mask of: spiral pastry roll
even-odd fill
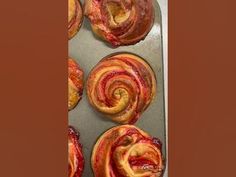
[[[95,177],[161,177],[164,169],[162,154],[161,149],[162,145],[159,139],[150,137],[148,134],[143,131],[132,125],[121,125],[113,128],[104,133],[98,140],[94,147],[91,161],[94,174]]]
[[[82,21],[82,10],[81,5],[79,1],[80,0],[68,0],[68,38],[70,39],[79,31]]]
[[[155,94],[156,90],[156,80],[153,71],[149,65],[141,58],[135,55],[129,54],[118,54],[102,59],[93,69],[90,73],[87,82],[87,92],[88,98],[92,106],[96,108],[99,111],[105,114],[109,118],[114,121],[123,124],[133,124],[137,121],[141,114],[148,106],[152,100]]]
[[[80,143],[79,142],[79,135],[74,128],[70,126],[68,132],[68,171],[68,176],[71,177],[81,177],[84,167],[84,158],[82,152],[82,147]]]
[[[95,33],[103,39],[110,43],[114,46],[127,45],[134,44],[145,38],[151,29],[153,25],[154,19],[154,11],[153,4],[152,0],[85,0],[85,14],[89,19],[91,23],[92,28]]]
[[[79,65],[72,59],[68,59],[68,109],[70,110],[74,108],[81,98],[82,97],[83,89],[83,72]]]

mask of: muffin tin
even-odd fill
[[[89,22],[85,17],[80,30],[69,42],[68,55],[79,63],[84,72],[85,84],[89,73],[92,69],[100,60],[108,55],[119,52],[126,52],[138,55],[146,60],[154,70],[157,81],[157,92],[155,97],[148,108],[141,116],[141,117],[134,125],[142,129],[152,136],[157,137],[162,141],[163,145],[162,151],[165,159],[166,153],[166,141],[165,118],[164,81],[164,73],[162,49],[161,13],[158,3],[154,1],[155,17],[154,25],[146,38],[135,45],[125,46],[114,48],[95,36],[92,31]],[[89,103],[86,94],[86,90],[84,90],[82,99],[75,108],[68,113],[68,123],[80,132],[80,141],[83,146],[83,152],[85,160],[85,166],[83,174],[83,177],[92,177],[93,175],[91,164],[91,156],[93,147],[100,135],[112,127],[120,125],[107,119],[101,114],[96,111]]]

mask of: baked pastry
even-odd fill
[[[83,72],[79,65],[72,59],[68,59],[68,109],[70,110],[74,108],[77,104],[81,98],[82,97],[83,89]]]
[[[68,171],[68,176],[71,177],[81,177],[84,167],[84,158],[82,152],[82,147],[80,143],[79,142],[79,135],[74,128],[70,126],[68,132]]]
[[[71,39],[79,30],[81,26],[82,22],[82,10],[81,5],[79,0],[68,0],[68,38]]]
[[[134,44],[145,38],[151,29],[153,25],[154,19],[154,15],[153,0],[85,0],[85,9],[84,13],[90,20],[93,31],[100,37],[110,43],[114,46],[127,45]]]
[[[103,134],[98,140],[94,147],[91,160],[93,172],[95,177],[158,177],[162,176],[164,168],[162,153],[161,149],[162,147],[161,141],[159,139],[150,137],[149,135],[140,129],[132,125],[123,125],[112,128]]]
[[[131,54],[124,53],[120,54],[109,56],[101,60],[92,70],[89,75],[87,82],[87,93],[89,101],[93,107],[104,114],[109,118],[114,121],[123,124],[134,124],[140,116],[143,111],[148,107],[154,96],[156,92],[156,81],[154,73],[152,69],[147,62],[146,62],[141,58],[135,55]]]

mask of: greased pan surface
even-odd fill
[[[113,48],[108,44],[94,36],[87,18],[85,18],[80,30],[74,38],[69,41],[69,56],[77,61],[84,71],[85,85],[89,73],[96,64],[103,58],[114,53],[121,52],[126,52],[138,55],[146,60],[151,66],[155,73],[157,81],[157,93],[150,105],[140,118],[134,125],[142,129],[152,136],[157,137],[163,142],[163,149],[162,147],[164,158],[166,154],[166,139],[164,97],[163,63],[162,50],[161,17],[160,9],[157,2],[154,2],[155,14],[155,20],[152,29],[144,40],[134,45],[115,48]],[[84,90],[82,99],[76,107],[69,112],[69,124],[76,128],[80,133],[80,141],[83,146],[83,150],[85,161],[85,167],[83,177],[93,177],[90,160],[93,147],[99,137],[106,131],[112,127],[120,124],[118,124],[111,121],[101,114],[96,111],[89,103],[86,94],[86,90]]]

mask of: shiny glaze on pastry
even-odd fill
[[[74,128],[70,126],[68,130],[68,171],[68,176],[71,177],[81,177],[84,167],[84,158],[82,152],[82,147],[80,143],[79,142],[79,135]]]
[[[154,96],[156,92],[156,81],[154,73],[150,66],[141,58],[135,55],[126,53],[124,54],[120,54],[109,56],[101,60],[92,70],[89,75],[87,82],[87,93],[89,101],[93,107],[94,107],[100,112],[104,114],[109,118],[114,121],[123,124],[134,124],[138,119],[143,111],[148,107]]]
[[[83,89],[83,72],[79,65],[72,59],[68,59],[68,109],[70,110],[74,108],[77,104],[81,98],[82,97]]]
[[[91,23],[92,28],[95,33],[103,39],[110,43],[114,46],[127,45],[134,44],[145,38],[151,29],[153,25],[154,19],[154,15],[153,0],[85,0],[85,14],[89,19]]]
[[[79,1],[80,0],[68,0],[68,38],[70,39],[79,31],[82,21],[82,10],[81,5]]]
[[[150,137],[149,135],[140,129],[132,125],[124,125],[120,126],[114,127],[104,133],[98,140],[94,147],[91,161],[94,174],[95,177],[158,177],[162,176],[164,168],[162,153],[161,149],[162,147],[161,141],[159,139]]]

